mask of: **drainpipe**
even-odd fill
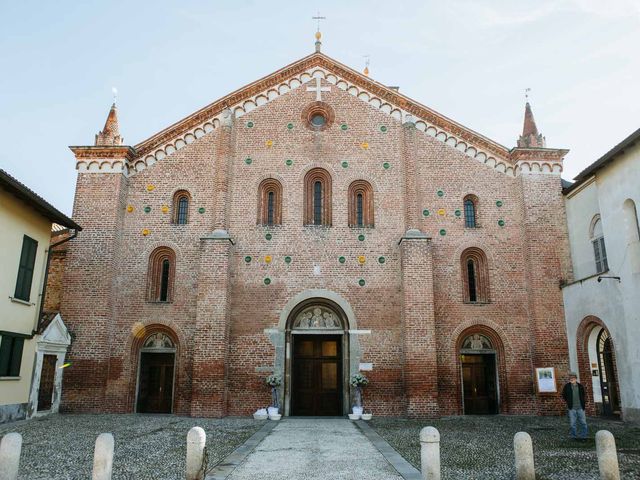
[[[78,230],[73,229],[73,234],[66,238],[60,241],[50,245],[48,250],[47,257],[46,265],[44,275],[44,280],[41,294],[39,310],[36,325],[36,329],[32,333],[34,336],[39,330],[41,325],[46,293],[50,263],[52,252],[53,249],[58,246],[77,237],[78,233]]]

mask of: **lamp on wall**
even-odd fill
[[[617,276],[598,276],[597,281],[599,284],[602,280],[603,279],[614,279],[618,280],[619,283],[621,283],[621,277]]]

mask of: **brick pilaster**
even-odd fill
[[[194,332],[191,416],[198,417],[221,417],[227,414],[227,399],[229,332],[230,263],[231,243],[229,237],[217,231],[201,239],[198,281],[198,290],[196,316],[196,327]]]
[[[438,399],[438,382],[433,284],[432,247],[430,240],[418,231],[410,230],[401,242],[403,303],[404,351],[404,377],[408,417],[434,417],[439,414]]]

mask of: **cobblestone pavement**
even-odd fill
[[[491,480],[512,479],[515,475],[513,445],[513,436],[519,431],[526,431],[532,436],[536,471],[538,480],[595,480],[599,478],[594,436],[597,430],[605,429],[612,432],[616,440],[622,479],[640,479],[640,426],[627,424],[616,421],[593,418],[588,419],[590,438],[585,442],[578,442],[568,438],[568,419],[561,417],[501,416],[482,416],[448,417],[435,420],[411,420],[391,418],[375,418],[369,423],[385,440],[411,463],[418,468],[420,463],[419,431],[423,426],[434,426],[440,431],[441,437],[442,480]]]
[[[115,443],[113,480],[163,480],[184,479],[187,432],[194,426],[202,426],[207,434],[208,465],[213,465],[224,458],[260,428],[265,422],[245,418],[207,419],[190,418],[167,415],[56,415],[32,420],[0,425],[0,437],[9,432],[20,432],[24,438],[20,467],[20,479],[37,480],[85,480],[91,476],[95,440],[100,433],[109,432],[114,435]]]
[[[344,419],[296,419],[283,420],[257,447],[231,475],[228,480],[262,479],[267,480],[290,480],[294,479],[315,480],[337,479],[352,480],[397,480],[402,478],[372,444],[351,421]]]

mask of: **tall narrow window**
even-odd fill
[[[592,222],[591,235],[591,240],[594,252],[594,256],[596,269],[596,273],[602,273],[608,271],[607,253],[606,252],[602,222],[599,215],[597,215]]]
[[[317,168],[309,171],[306,175],[304,181],[304,214],[303,221],[305,225],[330,226],[332,213],[331,202],[331,189],[332,185],[330,173],[323,169]]]
[[[257,223],[261,225],[272,226],[282,224],[282,187],[279,181],[269,178],[261,182],[258,191],[258,216]]]
[[[314,183],[314,198],[313,202],[314,220],[313,225],[322,225],[322,184],[319,180]]]
[[[180,190],[174,194],[173,207],[173,224],[183,225],[188,223],[189,210],[190,196],[188,192],[184,190]]]
[[[473,195],[467,195],[464,199],[464,207],[465,223],[465,227],[470,228],[477,228],[477,198]]]
[[[17,299],[29,301],[31,289],[38,243],[37,241],[24,234],[21,253],[19,262],[16,286],[14,296]]]
[[[373,190],[369,182],[362,180],[356,180],[350,184],[348,192],[348,209],[349,207],[348,222],[350,227],[374,227],[374,215]]]
[[[467,262],[468,289],[469,302],[477,302],[476,281],[476,269],[475,264],[473,259],[469,259]]]
[[[162,263],[161,280],[160,290],[159,301],[165,302],[168,301],[169,274],[170,272],[170,262],[168,259],[164,259]]]
[[[148,283],[147,300],[153,302],[171,302],[173,298],[173,291],[175,271],[175,254],[173,250],[167,247],[157,247],[151,254],[149,259],[148,274]]]
[[[480,248],[471,247],[462,252],[461,259],[461,263],[463,290],[463,298],[465,303],[489,303],[489,276],[487,260],[486,256]]]

